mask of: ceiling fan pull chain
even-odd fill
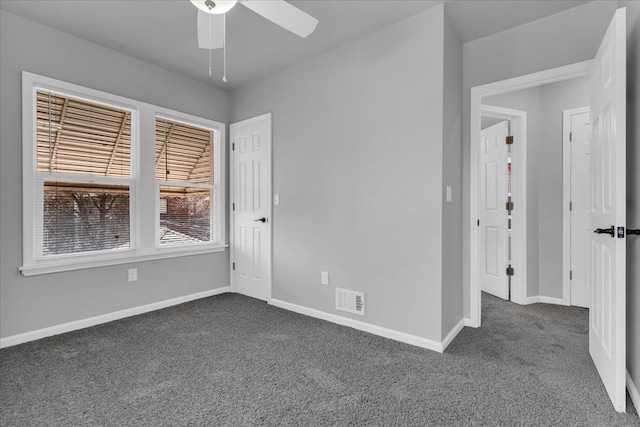
[[[223,16],[223,82],[227,83],[226,74],[226,12]]]

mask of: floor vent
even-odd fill
[[[336,288],[336,309],[359,315],[364,316],[364,293],[344,289]]]

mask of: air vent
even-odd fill
[[[336,309],[347,312],[364,316],[364,293],[344,289],[336,288]]]

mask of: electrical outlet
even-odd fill
[[[277,206],[280,204],[280,199],[279,194],[274,194],[274,205]]]
[[[452,202],[452,187],[447,185],[446,188],[446,202]]]
[[[321,274],[321,284],[324,285],[329,285],[329,273],[325,271],[322,271]]]
[[[133,269],[128,269],[128,282],[137,281],[137,268],[131,268]]]

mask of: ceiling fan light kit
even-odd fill
[[[236,4],[238,0],[190,0],[197,8],[205,12],[213,14],[223,14],[227,12],[233,8]]]

